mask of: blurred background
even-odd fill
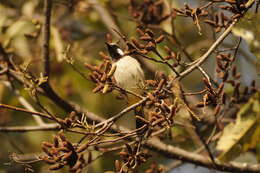
[[[50,45],[51,53],[51,69],[50,82],[56,92],[65,99],[75,103],[100,116],[107,117],[114,115],[124,108],[127,104],[116,98],[116,94],[112,93],[104,95],[92,93],[94,85],[90,80],[86,80],[73,69],[67,59],[73,60],[73,67],[87,76],[89,71],[84,67],[84,63],[95,64],[100,64],[102,60],[100,52],[106,52],[105,46],[106,36],[116,25],[127,38],[137,37],[135,29],[137,25],[129,11],[129,1],[115,0],[53,0],[53,6],[51,22],[51,41]],[[25,68],[38,77],[43,70],[41,52],[41,45],[42,37],[41,33],[43,18],[43,0],[0,0],[0,42],[7,52],[12,55],[12,60],[19,66]],[[248,86],[254,78],[258,87],[260,86],[260,66],[259,62],[260,56],[260,16],[252,11],[249,15],[250,20],[241,21],[232,31],[237,37],[229,37],[220,49],[234,47],[238,42],[238,36],[243,38],[236,63],[242,75],[241,79],[242,85]],[[50,140],[57,132],[43,132],[9,133],[0,133],[0,172],[29,172],[29,168],[25,165],[12,162],[9,157],[11,153],[22,154],[29,157],[41,153],[41,142]],[[198,30],[190,19],[177,17],[173,26],[170,20],[166,20],[160,24],[165,32],[171,33],[174,25],[175,34],[194,60],[204,53],[218,35],[213,32],[207,24],[201,23],[202,35],[198,34]],[[36,125],[32,117],[22,113],[8,110],[0,109],[0,126],[17,126]],[[14,92],[4,85],[5,77],[1,75],[0,88],[0,102],[19,107],[21,106]],[[89,166],[89,172],[102,172],[114,169],[113,160],[119,156],[114,156],[112,160],[109,155],[97,160]],[[201,74],[196,71],[183,80],[183,84],[188,90],[195,91],[202,89]],[[185,131],[176,127],[173,136],[175,143],[187,149],[192,149],[194,145]],[[185,2],[194,7],[209,2],[205,0],[192,0],[188,1],[178,0],[165,0],[164,14],[168,12],[171,7],[180,8]],[[167,67],[147,61],[141,62],[148,78],[154,78],[156,71],[163,71],[169,73]],[[66,113],[45,97],[39,97],[42,104],[52,113],[61,117],[67,117]],[[20,93],[36,110],[40,110],[39,106],[34,101],[27,89],[17,82],[16,87]],[[190,172],[217,172],[212,170],[196,168],[189,163],[171,172],[173,173]],[[215,79],[215,60],[212,58],[203,65],[211,76]],[[47,164],[39,162],[32,165],[35,172],[48,172]],[[154,153],[157,163],[171,164],[172,160],[168,160]],[[163,46],[166,45],[177,51],[178,47],[165,40],[159,49],[164,54]],[[67,134],[72,141],[78,140],[79,136]],[[252,159],[252,163],[257,161],[250,154],[246,157]],[[114,23],[109,22],[108,14],[113,19]],[[114,35],[113,41],[120,41]],[[124,44],[120,43],[124,49]],[[69,47],[69,52],[65,54]],[[94,156],[99,154],[94,152]]]

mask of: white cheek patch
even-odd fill
[[[123,51],[119,48],[117,48],[117,51],[120,55],[124,55]]]

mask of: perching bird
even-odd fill
[[[114,43],[106,43],[108,50],[109,53],[113,61],[113,65],[115,65],[115,71],[113,75],[118,86],[124,89],[141,95],[142,91],[141,87],[143,86],[145,78],[144,73],[139,62],[134,58],[128,55],[124,55],[124,52],[120,49],[118,45]],[[128,128],[132,130],[136,128],[136,120],[135,116],[133,112],[129,112],[131,113],[125,115],[120,119],[119,120],[119,124]],[[136,103],[140,99],[135,96],[128,94],[127,96],[128,102],[130,105]]]

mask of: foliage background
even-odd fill
[[[52,13],[51,58],[51,74],[50,79],[55,91],[61,96],[67,100],[73,101],[92,112],[105,117],[116,114],[127,105],[123,102],[116,99],[114,93],[104,95],[98,94],[94,94],[92,90],[94,86],[92,82],[84,79],[70,67],[64,58],[64,51],[70,45],[70,52],[69,56],[73,59],[76,69],[87,75],[89,71],[84,67],[84,63],[99,64],[102,59],[99,54],[100,51],[106,52],[105,47],[106,35],[109,31],[98,12],[93,7],[93,1],[79,0],[75,1],[55,0]],[[39,0],[0,0],[0,41],[9,53],[13,53],[13,61],[32,72],[39,77],[42,70],[41,45],[41,29],[43,17],[43,2]],[[254,14],[252,10],[249,15],[234,28],[234,34],[243,38],[240,50],[237,62],[236,62],[242,75],[241,81],[243,85],[250,85],[252,79],[256,79],[256,86],[260,87],[259,69],[260,49],[260,40],[259,36],[260,26],[260,14]],[[15,172],[23,170],[22,166],[18,164],[10,162],[9,155],[11,153],[26,154],[30,155],[41,152],[41,141],[49,141],[51,136],[57,132],[46,132],[15,133],[0,133],[1,140],[0,159],[0,171]],[[190,19],[181,18],[177,18],[174,25],[176,34],[183,45],[193,57],[200,57],[210,45],[214,41],[213,32],[206,24],[201,24],[203,32],[200,36],[197,30]],[[114,18],[120,28],[129,38],[137,36],[135,31],[136,23],[131,21],[131,17],[128,10],[129,1],[115,0],[103,0],[97,2],[101,5],[105,5],[107,10],[112,14],[118,17]],[[1,126],[36,125],[31,116],[18,112],[0,109],[0,122]],[[181,129],[175,128],[172,135],[175,144],[181,145],[190,151],[194,146],[193,141],[189,140],[189,135],[185,130]],[[1,83],[0,86],[0,102],[12,105],[21,106],[13,92]],[[194,91],[202,89],[202,85],[200,79],[202,75],[198,72],[194,72],[183,81],[183,85],[188,89]],[[96,172],[101,172],[113,169],[113,159],[108,155],[94,162],[91,166]],[[49,111],[61,117],[67,117],[66,113],[44,97],[39,98]],[[28,91],[21,86],[17,84],[22,96],[32,104],[38,110],[39,106],[35,104]],[[205,69],[214,77],[215,61],[209,61],[204,64]],[[46,165],[42,163],[37,163],[32,166],[38,172],[46,172]],[[247,158],[251,159],[255,162],[259,161],[260,145],[256,146],[257,156],[249,154]],[[163,71],[168,72],[164,66],[155,65],[154,63],[148,62],[155,71]],[[171,22],[167,20],[161,24],[165,31],[171,32]],[[169,1],[168,3],[177,8],[183,5],[184,1]],[[186,1],[194,7],[207,1],[201,0]],[[229,38],[225,43],[227,48],[237,42],[237,39]],[[80,138],[76,135],[67,135],[74,141]],[[161,157],[157,157],[156,161],[167,163],[167,159],[161,159]],[[153,78],[154,74],[149,73],[145,68],[147,78]],[[166,44],[170,44],[164,41],[161,48]],[[6,79],[1,76],[3,81]],[[73,9],[71,6],[74,2]],[[116,158],[119,156],[112,156]]]

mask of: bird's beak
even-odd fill
[[[108,49],[112,47],[111,46],[110,43],[106,42],[104,43],[107,45]]]

